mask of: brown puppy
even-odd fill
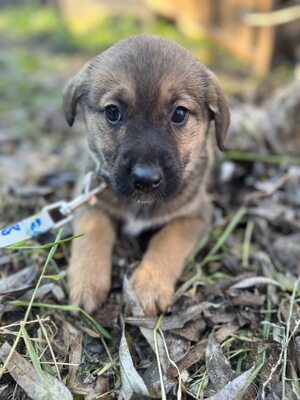
[[[134,274],[131,281],[136,294],[146,314],[150,315],[165,310],[170,305],[176,282],[182,272],[187,257],[200,237],[210,228],[211,206],[206,191],[206,183],[212,156],[211,134],[209,134],[210,121],[214,120],[217,143],[221,150],[229,123],[229,113],[227,103],[215,76],[186,50],[175,43],[160,37],[140,35],[128,38],[117,43],[87,63],[83,68],[68,84],[64,93],[64,106],[68,124],[73,125],[77,104],[81,107],[88,133],[89,146],[99,160],[108,183],[107,189],[99,195],[96,206],[86,208],[77,218],[75,226],[76,235],[83,232],[84,236],[74,241],[69,276],[71,303],[82,306],[90,312],[106,300],[111,284],[111,254],[115,238],[115,223],[120,220],[129,233],[137,234],[146,229],[157,227],[161,228],[152,238],[140,265]]]

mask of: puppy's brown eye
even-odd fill
[[[176,108],[174,111],[171,119],[173,123],[180,124],[184,123],[187,119],[188,115],[188,110],[185,108],[181,106],[177,107]]]
[[[115,125],[116,124],[121,121],[122,117],[121,113],[118,107],[117,106],[112,104],[113,105],[108,105],[105,109],[105,114],[106,118],[110,123]]]

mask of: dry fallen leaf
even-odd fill
[[[30,287],[36,277],[37,273],[36,267],[30,266],[24,268],[17,272],[6,277],[1,279],[0,282],[0,294],[12,294],[16,291],[27,286]]]
[[[253,370],[253,368],[251,368],[243,373],[239,376],[230,382],[218,392],[212,396],[206,399],[209,400],[235,400],[237,399],[239,394],[241,394],[247,383]]]
[[[212,303],[208,302],[201,302],[200,304],[194,305],[174,315],[170,316],[165,316],[160,324],[160,328],[164,331],[183,328],[188,322],[197,320],[202,315],[203,311],[220,308],[222,305],[221,303],[217,304]],[[141,327],[149,328],[153,330],[157,322],[157,318],[151,317],[147,317],[135,316],[133,317],[128,317],[126,320],[127,323]]]
[[[128,393],[128,397],[124,397],[124,399],[130,399],[130,397],[135,391],[131,386],[132,380],[126,377],[127,369],[124,369],[124,365],[129,365],[133,374],[134,375],[139,373],[133,371],[132,367],[134,368],[124,332],[124,326],[123,328],[123,333],[121,341],[119,353],[121,368],[121,372],[122,388],[121,393]],[[160,382],[156,359],[155,362],[151,364],[143,374],[143,379],[138,375],[142,381],[142,382],[137,378],[141,385],[137,393],[142,394],[141,389],[145,391],[145,386],[152,398],[161,398]],[[161,338],[160,334],[157,334],[157,345],[159,358],[164,376],[164,385],[167,392],[174,386],[175,382],[168,380],[165,375],[169,368],[169,362],[162,338]],[[143,316],[143,311],[137,300],[129,282],[125,276],[123,283],[123,290],[134,317],[139,316]],[[153,352],[156,352],[155,346],[153,329],[143,327],[139,327],[141,332],[147,341]]]
[[[193,321],[191,321],[186,324],[183,328],[177,329],[172,330],[171,332],[188,340],[196,342],[200,340],[202,333],[204,332],[206,328],[206,324],[204,320],[200,318]]]
[[[8,371],[16,382],[26,393],[32,400],[58,400],[56,399],[72,400],[73,396],[69,390],[61,381],[44,371],[42,376],[37,372],[31,363],[15,351],[14,352],[8,364]],[[6,342],[5,342],[0,349],[0,358],[4,363],[10,352],[12,347]]]
[[[119,355],[121,376],[122,386],[120,391],[121,399],[128,400],[132,398],[133,394],[137,394],[145,396],[150,396],[148,389],[143,380],[136,370],[131,356],[126,337],[125,329],[124,327],[122,334],[121,342],[119,349]]]
[[[229,362],[225,356],[220,345],[215,338],[214,333],[209,336],[208,342],[205,353],[205,362],[208,375],[211,382],[216,390],[220,390],[229,382],[233,379],[234,373],[231,367]]]
[[[78,387],[78,383],[76,379],[76,374],[78,370],[81,361],[82,345],[83,336],[82,332],[78,332],[78,333],[72,342],[70,346],[69,357],[69,363],[71,364],[69,367],[69,371],[67,377],[67,384],[70,389],[75,393],[79,393],[77,391]]]
[[[143,315],[143,311],[137,300],[129,282],[125,276],[123,284],[123,290],[129,304],[131,308],[133,316],[135,317]],[[168,371],[169,363],[165,348],[160,336],[158,335],[157,339],[159,352],[160,360],[163,370],[164,371]],[[155,347],[153,335],[153,329],[146,328],[140,327],[140,330],[154,352],[155,352]]]

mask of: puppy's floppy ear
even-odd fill
[[[216,76],[210,71],[209,72],[212,86],[211,87],[210,94],[208,100],[208,106],[212,114],[212,116],[215,122],[215,128],[217,143],[220,150],[224,152],[224,143],[225,137],[227,133],[230,121],[230,115],[229,110],[228,103],[223,93],[223,91]]]
[[[88,64],[86,64],[83,69],[68,82],[64,90],[63,95],[63,107],[68,125],[71,126],[73,125],[75,119],[77,106],[79,101],[81,97],[85,92],[86,88],[85,84],[87,76],[87,70]]]

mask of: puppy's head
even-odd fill
[[[64,93],[64,107],[68,124],[72,125],[75,119],[77,104],[81,106],[88,132],[88,140],[91,150],[95,152],[108,176],[114,191],[140,202],[152,202],[175,195],[183,185],[193,167],[205,152],[206,142],[210,120],[214,120],[218,146],[222,149],[229,122],[229,113],[227,103],[215,76],[204,66],[182,47],[171,41],[155,36],[135,36],[116,43],[85,65],[81,71],[68,83]]]

